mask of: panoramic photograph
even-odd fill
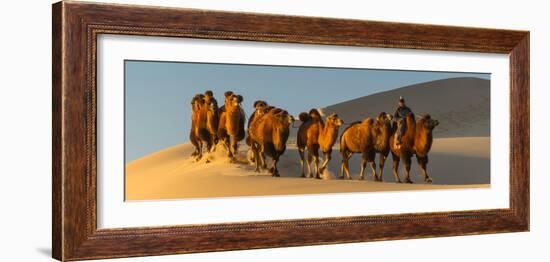
[[[125,60],[124,68],[125,201],[252,196],[260,196],[424,190],[445,190],[490,187],[490,73],[450,72],[292,66]]]

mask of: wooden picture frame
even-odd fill
[[[278,247],[463,235],[529,231],[529,32],[492,29],[304,17],[211,11],[188,9],[73,2],[60,2],[53,5],[52,44],[53,76],[52,82],[53,172],[52,198],[53,204],[52,239],[53,257],[60,260],[74,260],[108,258]],[[98,229],[96,223],[97,193],[96,174],[96,42],[98,34],[114,34],[259,41],[411,49],[478,52],[509,54],[510,61],[510,207],[505,209],[345,217],[238,223],[111,229]]]

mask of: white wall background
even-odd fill
[[[550,99],[549,60],[550,32],[545,1],[473,1],[467,0],[447,2],[443,1],[378,1],[374,2],[345,0],[331,1],[306,1],[278,0],[250,1],[241,0],[225,1],[204,0],[200,1],[138,1],[103,1],[108,2],[147,4],[226,10],[393,21],[530,30],[531,34],[531,154],[531,233],[522,233],[443,238],[288,248],[284,248],[128,259],[124,261],[217,261],[224,260],[255,261],[283,261],[293,259],[305,261],[392,261],[396,260],[417,261],[467,261],[472,260],[501,261],[547,261],[550,256],[547,251],[547,244],[550,240],[550,212],[547,204],[550,194],[545,187],[550,181],[548,172],[543,171],[543,164],[548,156],[544,147],[550,145],[547,137],[548,119],[544,99]],[[3,246],[0,255],[2,261],[48,261],[51,253],[51,44],[51,1],[9,1],[2,4],[0,22],[2,38],[0,46],[0,118],[2,125],[0,129],[0,196],[2,214],[0,218],[0,242]]]

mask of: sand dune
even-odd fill
[[[350,165],[354,180],[350,181],[336,179],[341,159],[337,150],[333,154],[333,159],[330,163],[328,173],[324,173],[324,180],[300,178],[299,156],[295,148],[291,144],[281,160],[279,166],[282,177],[273,178],[267,172],[255,173],[254,168],[246,162],[247,147],[241,146],[238,163],[229,163],[222,148],[206,157],[212,161],[205,164],[206,158],[197,163],[189,157],[193,149],[190,144],[178,145],[155,153],[129,163],[126,168],[126,200],[171,199],[271,195],[360,192],[469,188],[488,187],[489,181],[482,179],[482,174],[489,171],[488,152],[484,151],[489,142],[487,138],[460,138],[456,139],[436,139],[429,169],[434,181],[433,185],[422,184],[416,164],[412,168],[412,178],[418,184],[394,184],[391,172],[391,160],[388,161],[384,177],[387,182],[381,183],[371,181],[370,172],[367,181],[358,181],[359,155],[353,157]],[[469,172],[462,172],[464,165],[468,167]]]
[[[435,137],[488,137],[490,133],[490,81],[477,78],[452,78],[408,86],[355,99],[323,108],[326,113],[336,112],[346,122],[351,122],[374,116],[381,112],[393,113],[397,105],[397,101],[400,96],[405,97],[408,106],[412,109],[414,113],[420,115],[428,113],[434,118],[439,120],[440,124],[434,131]]]

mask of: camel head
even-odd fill
[[[205,97],[209,99],[214,97],[213,92],[211,90],[207,90],[206,92],[205,90]]]
[[[340,118],[339,118],[337,114],[333,113],[327,117],[326,122],[327,124],[332,125],[338,127],[339,127],[344,124],[344,121]]]
[[[224,94],[225,98],[227,98],[232,95],[235,94],[231,91],[226,91]]]
[[[208,107],[208,110],[214,113],[218,111],[218,107],[217,102],[215,99],[209,99],[211,100],[206,100],[205,103]]]
[[[201,109],[201,108],[204,103],[204,95],[200,94],[196,94],[193,98],[191,102],[192,107],[193,111],[197,111]]]
[[[256,110],[260,110],[268,106],[267,102],[266,102],[262,100],[259,100],[255,101],[253,105],[255,109]]]
[[[284,125],[286,127],[287,127],[293,124],[295,120],[293,116],[286,111],[284,110],[283,110],[276,112],[274,115],[278,121]]]
[[[235,94],[231,91],[227,91],[226,93],[225,91],[225,104],[226,108],[237,108],[243,100],[243,97],[240,95]]]
[[[210,107],[215,107],[216,111],[217,109],[217,102],[213,95],[213,92],[209,90],[207,90],[204,95],[204,104],[205,104]]]
[[[435,127],[439,125],[439,121],[431,118],[432,117],[428,114],[426,114],[419,120],[419,124],[421,124],[423,128],[428,129],[426,130],[432,131]]]
[[[255,117],[258,119],[268,113],[272,108],[273,107],[268,106],[264,101],[265,105],[261,105],[255,106],[256,109],[254,113]],[[254,105],[258,105],[256,104],[260,101],[256,101]],[[261,102],[263,102],[262,100]]]
[[[260,100],[259,100],[255,102],[254,103],[253,105],[255,109],[254,115],[255,113],[255,117],[261,117],[265,115],[269,110],[270,107],[268,106],[267,102]]]

